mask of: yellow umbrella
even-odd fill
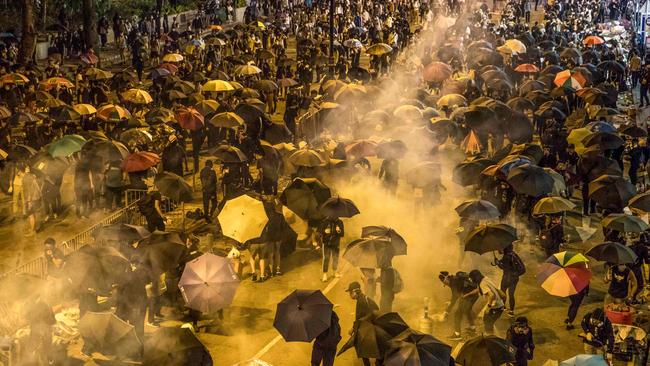
[[[104,121],[111,122],[118,122],[123,119],[130,118],[131,114],[128,110],[118,105],[110,104],[106,104],[97,109],[97,118]]]
[[[71,88],[75,87],[73,83],[67,79],[62,77],[52,77],[40,83],[48,90],[54,87],[58,87]]]
[[[163,57],[163,61],[166,62],[179,62],[183,61],[184,57],[180,54],[176,53],[170,53],[172,54],[167,54]]]
[[[133,88],[126,91],[122,95],[125,100],[135,104],[150,104],[153,100],[149,93],[145,90]]]
[[[235,89],[231,83],[227,81],[221,80],[211,80],[202,85],[202,91],[205,92],[221,92],[234,91]]]
[[[245,65],[241,65],[236,67],[234,71],[236,75],[256,75],[261,73],[263,71],[256,66],[251,64],[247,64]]]
[[[260,237],[268,221],[268,219],[262,202],[247,195],[243,195],[227,201],[222,210],[218,216],[218,220],[222,229],[223,235],[231,238],[241,243]]]
[[[380,56],[389,53],[393,51],[392,47],[387,44],[383,43],[378,43],[370,46],[366,49],[366,53],[371,55]]]
[[[208,122],[215,127],[224,128],[235,128],[243,126],[245,122],[240,116],[232,112],[225,112],[214,115]]]
[[[37,107],[42,108],[55,108],[67,105],[68,104],[59,99],[55,98],[49,98],[47,99],[38,99],[36,103]]]
[[[249,23],[249,26],[262,30],[265,30],[266,28],[265,24],[259,21],[256,21]]]
[[[219,25],[213,24],[214,25],[210,25],[210,30],[218,31],[223,29],[223,27]]]
[[[243,85],[238,82],[234,81],[230,81],[231,86],[233,87],[235,91],[240,90],[244,88]]]
[[[110,71],[106,71],[98,68],[92,67],[84,71],[84,75],[89,79],[94,80],[102,80],[109,79],[113,77],[113,75]]]
[[[194,106],[201,114],[205,116],[212,113],[216,112],[220,105],[217,101],[209,99],[206,99],[199,102]]]
[[[11,73],[9,74],[3,75],[0,79],[0,84],[4,84],[11,85],[11,84],[22,85],[30,81],[29,80],[28,78],[22,74],[18,73]]]
[[[496,48],[497,51],[503,54],[510,55],[511,55],[516,52],[509,47],[505,45],[504,45]]]
[[[81,115],[89,115],[93,114],[97,112],[97,109],[93,106],[89,104],[77,104],[73,106],[74,110]]]
[[[443,107],[466,106],[467,102],[466,98],[462,95],[458,94],[448,94],[443,96],[437,101],[437,105],[439,108]]]
[[[517,39],[510,39],[506,41],[504,45],[511,49],[514,53],[521,54],[526,53],[527,49],[524,43]]]
[[[584,153],[586,149],[582,141],[585,137],[591,134],[591,131],[587,128],[576,128],[571,131],[567,137],[567,142],[574,145],[576,152],[580,155]]]
[[[340,105],[340,104],[333,102],[324,102],[319,105],[319,107],[322,109],[335,109],[339,107]]]

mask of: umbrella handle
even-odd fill
[[[492,254],[493,252],[493,262],[492,260],[490,264],[493,266],[497,266],[497,258],[495,253],[493,250]]]

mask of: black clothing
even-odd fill
[[[613,297],[619,299],[623,299],[628,297],[629,286],[628,282],[631,274],[631,270],[627,267],[622,271],[618,271],[618,266],[612,266],[611,269],[611,281],[608,290],[608,294]]]
[[[582,320],[581,325],[585,333],[590,333],[594,336],[591,341],[584,339],[583,342],[594,347],[607,347],[607,352],[611,352],[614,345],[614,337],[612,324],[608,318],[605,315],[602,309],[597,309],[592,312],[586,314]]]
[[[321,366],[333,366],[337,346],[341,339],[341,330],[338,317],[336,313],[332,311],[330,327],[317,336],[313,345],[311,361],[311,366]]]
[[[365,295],[360,292],[356,301],[355,320],[358,320],[363,317],[375,311],[379,310],[378,305],[371,299]]]
[[[516,326],[512,325],[507,331],[506,339],[511,342],[516,349],[515,358],[516,362],[516,366],[526,366],[529,359],[532,359],[533,353],[535,346],[533,340],[533,332],[530,327],[526,326],[524,330],[518,330]]]

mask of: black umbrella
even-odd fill
[[[247,156],[239,149],[233,146],[226,145],[222,145],[214,149],[210,153],[224,163],[242,163],[248,161]]]
[[[393,248],[393,255],[407,255],[407,244],[404,238],[393,229],[385,226],[367,226],[362,228],[362,232],[361,236],[364,238],[374,237],[378,237],[385,238],[389,240]]]
[[[330,327],[330,324],[333,305],[320,290],[296,290],[278,303],[273,325],[287,342],[310,342],[324,331]]]
[[[115,224],[110,224],[102,226],[94,235],[96,240],[109,240],[129,242],[138,241],[148,237],[152,234],[145,227],[141,226],[122,223],[117,223]]]
[[[389,347],[388,341],[410,328],[401,317],[397,313],[393,312],[385,313],[373,312],[355,322],[353,328],[353,332],[350,338],[337,354],[339,355],[351,348],[354,347],[359,358],[382,358]]]
[[[621,125],[619,128],[619,132],[624,135],[629,136],[635,138],[640,138],[647,137],[648,135],[647,130],[635,125]]]
[[[529,118],[524,114],[520,112],[513,112],[504,122],[504,129],[510,141],[514,143],[522,143],[531,142],[533,139],[533,134],[534,130],[533,125]]]
[[[187,248],[178,233],[170,232],[164,232],[156,231],[137,248],[141,256],[140,261],[145,264],[156,270],[165,271],[171,270],[178,267],[182,259],[186,257],[187,253]]]
[[[544,154],[541,146],[536,144],[530,143],[523,144],[513,145],[510,151],[509,155],[518,155],[531,158],[536,164],[543,158]]]
[[[18,161],[22,161],[27,160],[37,154],[37,151],[33,148],[29,146],[21,144],[17,144],[10,147],[8,153],[7,160]]]
[[[607,132],[595,132],[585,137],[582,142],[585,147],[597,146],[604,150],[611,149],[616,149],[624,144],[624,140],[615,133]]]
[[[268,142],[272,144],[277,144],[285,142],[291,142],[293,138],[293,134],[291,132],[284,123],[272,123],[269,127],[264,128],[263,135],[263,139]]]
[[[508,174],[507,181],[517,193],[524,194],[533,197],[541,196],[552,192],[554,183],[553,179],[543,168],[529,164],[513,168]]]
[[[306,220],[322,218],[322,213],[319,207],[331,197],[330,189],[315,178],[295,178],[284,190],[280,197],[280,202],[301,218]]]
[[[213,362],[211,357],[207,349],[190,329],[184,328],[166,327],[162,327],[152,334],[144,343],[143,365],[185,366],[189,365],[212,366]]]
[[[121,161],[127,157],[130,154],[128,149],[121,143],[117,141],[101,140],[92,140],[83,145],[82,152],[82,156],[87,156],[101,158],[107,161]]]
[[[520,85],[518,89],[520,95],[524,95],[532,91],[533,91],[542,90],[540,91],[546,90],[547,86],[545,83],[538,80],[528,80]]]
[[[526,98],[522,97],[515,97],[508,100],[507,105],[512,109],[516,111],[523,112],[527,110],[534,110],[536,106],[533,102]]]
[[[68,160],[60,157],[54,158],[49,154],[43,151],[41,151],[31,158],[30,163],[31,168],[34,172],[53,179],[58,179],[62,177],[69,166]]]
[[[585,255],[592,257],[598,260],[614,264],[627,264],[634,263],[637,259],[636,254],[628,247],[622,244],[614,242],[604,242],[593,247],[586,252]]]
[[[455,359],[456,363],[465,366],[499,366],[511,362],[515,362],[515,354],[516,350],[511,343],[501,338],[494,336],[484,336],[482,335],[467,341],[460,349]]]
[[[645,212],[650,212],[650,193],[643,193],[635,196],[631,199],[629,201],[629,205],[628,205],[630,208],[639,210]]]
[[[354,216],[360,213],[360,212],[352,200],[343,198],[336,196],[338,197],[332,197],[327,200],[322,204],[320,208],[323,214],[327,217],[339,217],[349,218]]]
[[[140,350],[142,345],[141,341],[136,334],[134,326],[129,324],[110,312],[87,312],[79,321],[79,333],[83,337],[85,344],[105,354],[118,356],[120,358],[136,356]]]
[[[452,181],[462,186],[468,186],[479,183],[480,174],[483,170],[489,166],[494,164],[494,162],[488,159],[477,159],[473,160],[467,160],[459,164],[454,168],[452,177]]]
[[[624,65],[617,61],[611,60],[607,60],[609,61],[604,61],[598,64],[597,67],[602,70],[621,74],[625,72],[625,67]]]
[[[551,108],[544,108],[539,110],[535,112],[536,113],[534,114],[543,119],[554,119],[560,121],[565,120],[566,116],[562,111],[554,107],[549,107]]]
[[[169,198],[175,202],[188,202],[192,200],[192,188],[182,177],[170,172],[164,172],[157,174],[154,180],[154,184],[161,194]]]
[[[516,229],[510,225],[504,224],[489,224],[480,226],[470,232],[465,241],[465,251],[470,251],[482,254],[494,251],[502,250],[512,244],[517,238]]]
[[[355,240],[349,243],[345,249],[342,257],[352,264],[360,268],[386,268],[390,267],[392,259],[395,255],[395,250],[389,239],[385,237],[368,237]]]
[[[458,205],[455,209],[460,218],[465,218],[479,220],[489,220],[497,218],[501,215],[498,209],[495,205],[488,201],[482,200],[469,200]]]
[[[596,201],[599,206],[609,209],[620,209],[626,206],[628,202],[636,193],[636,187],[623,177],[608,175],[603,175],[589,183],[589,194],[590,198]]]
[[[112,284],[125,273],[129,266],[129,261],[118,251],[115,248],[106,246],[95,246],[87,245],[74,252],[68,257],[64,268],[64,272],[74,286],[80,288],[93,288],[102,293],[107,293],[110,289]]]
[[[387,344],[389,348],[384,356],[383,361],[383,366],[449,366],[451,359],[451,347],[432,336],[428,334],[421,333],[412,329],[408,329],[392,339]]]

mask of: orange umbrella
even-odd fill
[[[5,84],[9,85],[12,84],[21,85],[26,83],[30,80],[25,76],[19,73],[11,73],[9,74],[3,75],[0,79],[0,84]]]
[[[449,65],[445,63],[436,61],[437,62],[433,62],[425,67],[422,72],[424,80],[430,82],[441,82],[447,79],[452,75],[453,71]]]
[[[515,70],[516,72],[525,73],[536,73],[540,71],[538,67],[536,65],[525,63],[526,64],[521,64],[516,67]]]
[[[132,114],[126,109],[118,105],[108,104],[101,107],[97,110],[96,116],[101,120],[108,122],[119,122],[120,120],[129,118]]]
[[[203,127],[204,123],[204,118],[199,111],[192,107],[183,107],[185,108],[180,108],[176,111],[175,116],[178,124],[183,128],[191,130],[197,130]]]
[[[150,152],[135,152],[127,157],[124,161],[122,165],[123,171],[128,172],[137,172],[144,171],[156,165],[160,162],[160,158],[157,154]]]
[[[72,82],[65,78],[61,77],[52,77],[40,83],[46,90],[49,90],[58,87],[68,88],[72,88],[75,86]]]
[[[578,71],[564,70],[557,74],[554,80],[555,85],[558,87],[569,87],[576,90],[581,89],[587,82],[587,78],[583,74]]]
[[[589,36],[588,36],[583,39],[583,44],[586,45],[592,45],[590,46],[599,45],[605,43],[605,42],[601,37],[593,35]]]

